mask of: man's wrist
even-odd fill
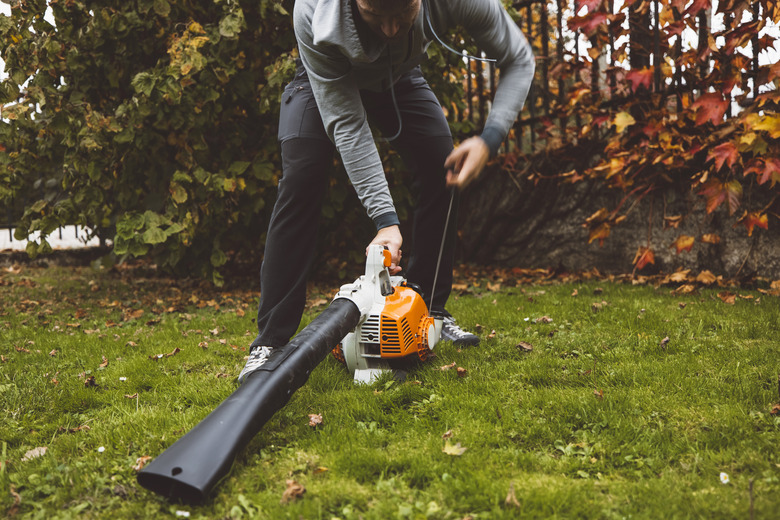
[[[490,157],[495,157],[501,144],[505,137],[501,131],[493,127],[488,126],[484,128],[480,136],[479,136],[486,144],[490,153]]]
[[[401,224],[395,211],[384,213],[373,218],[377,231],[392,226],[397,226]]]

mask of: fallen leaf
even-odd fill
[[[533,320],[534,323],[550,323],[554,320],[548,316],[546,316],[546,315],[539,318]]]
[[[666,337],[662,339],[659,345],[661,348],[665,350],[667,345],[670,341],[670,339],[667,335]]]
[[[151,456],[142,456],[137,458],[136,462],[132,467],[136,472],[140,471],[152,458]]]
[[[466,369],[461,367],[457,367],[457,375],[460,377],[464,377],[467,375],[467,371]]]
[[[138,394],[137,392],[133,394],[125,394],[124,397],[130,399],[136,399],[138,398]]]
[[[53,357],[57,355],[58,351],[55,349],[51,351],[50,350],[49,355]]]
[[[780,403],[774,405],[770,412],[770,414],[775,415],[780,415]]]
[[[18,513],[19,508],[21,504],[21,496],[17,493],[13,484],[10,487],[10,494],[13,498],[13,503],[6,513],[8,517],[11,517]]]
[[[144,309],[130,310],[125,310],[125,311],[123,315],[124,321],[128,321],[132,319],[136,319],[141,317],[145,313]]]
[[[455,367],[456,363],[457,362],[450,363],[452,364],[441,366],[440,369],[441,371],[445,371]]]
[[[676,283],[687,281],[689,278],[690,269],[685,270],[677,271],[669,276],[669,280],[673,282],[678,282]]]
[[[496,336],[496,332],[495,330],[491,330],[491,333],[486,337],[489,339],[495,338]]]
[[[44,455],[48,449],[47,447],[37,447],[27,451],[20,461],[25,462]]]
[[[322,415],[320,414],[310,414],[308,415],[309,419],[309,423],[308,423],[310,427],[315,427],[322,424],[323,420]]]
[[[291,502],[303,496],[305,492],[304,486],[295,481],[291,479],[287,479],[286,482],[287,487],[284,492],[281,501],[282,504],[286,504]]]
[[[514,486],[513,482],[510,483],[508,494],[505,500],[505,504],[511,506],[520,508],[520,504],[516,498]]]
[[[603,399],[604,394],[603,390],[594,389],[594,396],[599,399]]]
[[[691,293],[695,291],[695,286],[690,284],[684,284],[686,285],[682,285],[674,290],[672,294],[686,294]]]
[[[578,295],[578,290],[576,289],[575,288],[571,295],[573,297],[579,296]]]
[[[104,356],[102,356],[102,362],[99,366],[100,368],[104,368],[108,366],[109,362],[107,358]]]
[[[705,234],[700,238],[701,242],[711,244],[718,244],[720,243],[720,239],[719,235],[715,234]]]
[[[492,284],[488,282],[487,285],[487,289],[492,292],[497,292],[501,290],[501,283],[498,283]]]
[[[15,346],[15,350],[22,353],[30,353],[30,350],[23,347],[21,347]]]
[[[98,387],[98,385],[95,380],[95,376],[88,376],[84,381],[84,386],[87,387]]]
[[[735,303],[736,295],[728,291],[723,291],[719,293],[718,292],[718,297],[725,303],[732,305],[736,304]]]
[[[591,308],[593,312],[598,312],[608,305],[608,302],[604,301],[600,302],[596,302],[592,303]]]
[[[215,328],[208,331],[213,335],[219,335],[220,332],[218,327]]]
[[[442,435],[442,439],[446,440],[447,439],[451,438],[453,436],[453,432],[450,428],[450,430],[448,430]]]
[[[718,279],[710,270],[705,270],[698,274],[695,281],[707,285],[714,283]]]
[[[521,341],[515,347],[523,352],[529,352],[533,351],[533,345],[527,342]]]
[[[462,447],[460,443],[453,445],[449,440],[445,440],[445,445],[442,451],[446,454],[453,456],[461,456],[467,449],[466,447]]]

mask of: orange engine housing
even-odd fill
[[[395,288],[393,294],[387,296],[384,308],[380,317],[380,352],[382,358],[396,358],[416,354],[423,360],[427,359],[430,350],[428,338],[428,331],[435,321],[428,314],[428,310],[421,295],[410,287],[400,285]]]

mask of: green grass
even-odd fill
[[[21,518],[120,518],[175,517],[177,511],[188,511],[192,518],[443,518],[752,518],[770,518],[775,518],[780,504],[780,416],[769,413],[777,402],[780,367],[780,299],[753,290],[729,288],[739,295],[731,306],[717,296],[722,289],[699,288],[694,294],[675,295],[670,288],[588,281],[518,286],[505,280],[500,291],[489,291],[484,280],[451,300],[450,309],[466,329],[481,328],[482,344],[475,349],[439,344],[434,360],[414,367],[405,383],[386,377],[371,386],[354,386],[344,368],[329,356],[238,457],[230,475],[201,506],[170,503],[137,485],[133,466],[139,457],[157,455],[201,420],[236,388],[235,379],[254,333],[255,292],[210,290],[193,283],[144,276],[144,270],[103,272],[85,268],[25,268],[0,274],[0,405],[0,513]],[[280,503],[289,478],[306,487],[302,499]],[[46,454],[23,462],[24,454],[36,447],[47,447]],[[314,429],[307,424],[309,413],[322,414],[324,424]],[[443,453],[445,443],[468,448],[459,456]],[[464,378],[440,367],[454,363],[468,371]],[[521,340],[534,345],[531,353],[516,347]],[[719,473],[729,474],[729,484],[721,484]],[[321,307],[305,315],[307,323]],[[90,376],[98,386],[84,386]]]

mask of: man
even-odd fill
[[[441,339],[475,345],[480,339],[458,327],[445,308],[452,282],[455,225],[450,225],[437,277],[435,273],[448,212],[453,223],[450,189],[463,188],[479,174],[490,156],[495,154],[521,109],[533,77],[534,65],[531,47],[498,0],[296,0],[294,8],[294,26],[301,63],[294,79],[283,92],[279,129],[283,166],[277,199],[269,225],[261,274],[261,295],[257,320],[259,334],[252,344],[249,359],[238,381],[264,364],[272,349],[286,344],[297,329],[305,304],[306,284],[328,172],[335,147],[364,207],[378,230],[371,243],[388,247],[392,258],[391,273],[400,271],[402,238],[398,219],[369,124],[369,120],[392,144],[414,176],[419,192],[413,223],[412,252],[405,278],[420,286],[432,310],[446,316]],[[492,108],[481,135],[469,138],[454,150],[450,130],[437,100],[418,68],[431,41],[460,25],[500,68],[501,76]]]

